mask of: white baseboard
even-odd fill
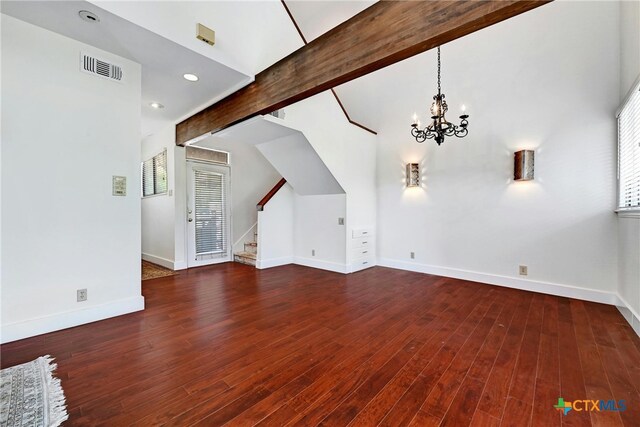
[[[294,263],[299,265],[326,270],[339,273],[346,274],[348,273],[348,266],[345,264],[338,263],[307,258],[299,257],[294,257]]]
[[[149,262],[174,270],[175,270],[174,266],[175,264],[173,260],[171,260],[153,255],[144,253],[142,253],[142,259]]]
[[[294,263],[294,257],[288,256],[289,257],[284,257],[268,259],[264,260],[256,260],[256,268],[261,269],[265,269],[285,265]]]
[[[620,304],[617,305],[617,307],[620,312],[630,325],[635,332],[640,338],[640,316],[625,299],[620,296],[617,297],[620,299]]]
[[[175,271],[187,269],[188,267],[188,266],[186,261],[175,261],[174,264],[173,270]]]
[[[377,265],[387,267],[465,280],[512,288],[541,293],[571,298],[612,305],[620,306],[622,303],[619,297],[616,293],[565,285],[491,274],[483,273],[451,268],[434,266],[389,259],[379,258]]]
[[[139,296],[113,301],[103,304],[88,307],[83,309],[64,312],[42,317],[8,324],[1,326],[0,341],[2,344],[76,326],[142,310],[144,310],[144,296]]]

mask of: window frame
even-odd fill
[[[616,182],[616,198],[614,211],[618,214],[619,217],[629,217],[640,218],[640,205],[638,206],[628,207],[620,206],[621,189],[620,153],[620,149],[619,126],[618,122],[620,114],[631,100],[634,94],[640,91],[640,74],[635,81],[631,88],[625,96],[615,115],[616,123],[616,158],[617,162],[616,167],[617,167]]]
[[[169,190],[168,171],[168,156],[167,151],[168,151],[165,147],[162,151],[157,154],[146,160],[141,162],[140,176],[141,176],[140,186],[142,199],[159,196],[168,195]],[[156,159],[163,154],[164,156],[165,164],[165,173],[166,187],[164,191],[160,192],[156,192],[157,184],[156,186],[156,181],[158,177],[157,173],[156,164],[158,163]],[[149,161],[153,170],[151,174],[152,180],[153,193],[145,195],[144,183],[145,165]]]

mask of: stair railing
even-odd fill
[[[273,197],[286,183],[287,182],[285,178],[282,178],[258,203],[256,207],[258,211],[263,211],[265,206]]]

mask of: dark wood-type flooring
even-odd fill
[[[2,367],[25,362],[46,353],[55,356],[70,411],[69,425],[145,426],[158,425],[295,425],[362,426],[418,425],[477,426],[640,425],[640,341],[614,307],[475,283],[377,267],[347,276],[294,265],[260,271],[245,265],[231,263],[186,271],[175,276],[144,281],[143,288],[147,310],[1,346]],[[628,409],[623,412],[571,412],[564,417],[552,407],[560,396],[566,399],[626,399]]]

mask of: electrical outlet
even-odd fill
[[[338,224],[340,225],[344,225],[344,218],[340,217],[339,219],[338,217]]]
[[[313,256],[315,256],[315,249],[312,249],[311,254]]]
[[[411,259],[415,259],[415,254],[414,252],[410,252],[410,257]]]
[[[528,275],[528,267],[525,265],[520,265],[519,268],[519,274],[524,276]]]
[[[77,290],[77,302],[80,302],[87,301],[88,297],[87,293],[87,289],[81,289]]]

